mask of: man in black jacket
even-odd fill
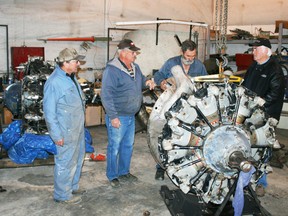
[[[268,39],[260,38],[253,43],[249,44],[253,49],[253,57],[255,61],[248,69],[244,77],[244,82],[241,84],[254,92],[259,96],[265,99],[265,111],[272,117],[279,121],[282,109],[284,97],[285,87],[285,81],[283,72],[279,63],[277,59],[270,54],[272,54],[270,41]]]
[[[251,65],[248,69],[244,77],[242,85],[256,93],[258,96],[262,97],[265,101],[264,107],[266,112],[269,116],[274,118],[279,121],[282,109],[284,97],[285,89],[285,81],[283,72],[281,67],[277,59],[272,56],[271,45],[270,41],[268,39],[260,38],[248,45],[253,47],[253,57],[255,61]],[[266,173],[260,179],[257,184],[256,189],[256,194],[259,196],[265,196],[265,189],[267,186]]]

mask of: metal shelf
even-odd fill
[[[273,38],[269,39],[272,45],[273,44],[278,44],[277,50],[281,50],[281,46],[284,44],[288,44],[288,39],[287,37],[283,37],[283,29],[288,29],[288,21],[278,20],[275,25],[276,25],[276,31],[274,32],[279,32],[278,38]],[[250,39],[252,40],[227,40],[226,44],[248,44],[252,42],[254,40]],[[207,45],[214,44],[216,43],[215,39],[210,39],[210,41],[208,41]],[[210,33],[209,34],[210,36]]]
[[[248,44],[254,41],[252,40],[227,40],[227,42],[225,43],[230,44]],[[269,39],[272,45],[273,44],[278,44],[279,40],[277,39]],[[288,38],[282,38],[282,44],[288,44]],[[216,42],[215,40],[211,40],[210,42],[211,44],[215,44]]]

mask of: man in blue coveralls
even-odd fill
[[[115,58],[108,62],[103,74],[102,81],[101,98],[106,114],[105,118],[106,122],[108,138],[106,175],[112,187],[120,187],[120,181],[125,182],[130,182],[137,181],[137,177],[130,173],[130,165],[133,149],[135,129],[135,115],[140,109],[142,102],[142,89],[148,86],[151,90],[155,86],[153,80],[148,80],[142,73],[138,64],[135,63],[136,57],[139,53],[140,48],[136,47],[132,41],[128,39],[123,39],[118,45],[117,55]]]
[[[57,153],[54,158],[55,163],[54,172],[54,201],[57,202],[71,204],[75,204],[81,202],[81,196],[85,191],[79,189],[79,182],[85,154],[85,135],[84,131],[85,103],[85,98],[79,84],[76,79],[75,74],[80,64],[79,60],[84,60],[84,56],[79,55],[75,49],[70,48],[66,48],[60,52],[57,61],[57,65],[54,71],[47,80],[44,87],[44,98],[43,103],[44,115],[50,136],[56,145]]]

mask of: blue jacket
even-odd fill
[[[157,73],[156,71],[154,76],[154,80],[158,86],[159,84],[165,79],[169,78],[173,76],[171,72],[172,67],[179,65],[183,68],[182,69],[184,74],[184,69],[182,65],[181,59],[181,55],[179,56],[173,57],[167,60]],[[189,76],[193,77],[207,75],[207,73],[206,69],[204,65],[200,60],[196,59],[194,59],[194,61],[190,66],[188,73]]]
[[[85,97],[80,86],[76,80],[76,82],[79,89],[79,93],[75,84],[70,77],[66,76],[66,74],[58,65],[46,82],[44,88],[44,95],[43,106],[45,119],[50,136],[54,142],[55,142],[64,138],[64,142],[71,140],[74,136],[78,137],[80,132],[84,131],[85,111],[84,101]]]
[[[133,62],[132,66],[136,77],[132,78],[127,70],[121,63],[117,57],[108,62],[106,67],[103,73],[102,79],[101,98],[102,103],[105,109],[106,114],[107,114],[111,120],[120,116],[128,116],[135,115],[139,110],[141,106],[142,102],[142,89],[145,88],[146,77],[142,73],[139,66]]]

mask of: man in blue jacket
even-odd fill
[[[45,83],[43,105],[45,119],[50,136],[56,145],[57,153],[54,157],[55,164],[54,171],[54,198],[55,202],[71,204],[79,203],[81,200],[81,194],[85,192],[79,189],[79,183],[82,166],[84,160],[85,152],[84,120],[85,114],[85,98],[79,84],[74,76],[80,64],[79,60],[83,60],[84,56],[78,55],[75,49],[67,48],[59,53],[57,65],[54,71]]]
[[[158,86],[159,84],[161,88],[161,89],[165,90],[166,88],[167,83],[166,79],[167,79],[173,76],[171,72],[171,70],[174,66],[179,65],[181,66],[183,73],[184,73],[192,77],[207,75],[207,73],[206,69],[204,65],[201,61],[196,58],[197,56],[197,46],[194,41],[188,40],[184,40],[186,41],[182,42],[181,47],[182,54],[178,56],[173,57],[167,60],[157,73],[156,71],[154,76],[154,80]]]
[[[136,57],[139,52],[140,48],[136,47],[132,40],[124,39],[118,45],[117,55],[115,58],[108,62],[103,74],[102,80],[101,97],[102,103],[105,109],[106,114],[105,118],[106,122],[108,136],[107,161],[106,175],[112,187],[120,187],[120,181],[130,181],[128,182],[137,181],[137,177],[130,173],[130,165],[132,154],[134,141],[135,127],[135,115],[139,110],[142,103],[142,89],[148,86],[150,89],[154,88],[154,83],[152,80],[148,80],[142,73],[139,66],[135,63]]]

